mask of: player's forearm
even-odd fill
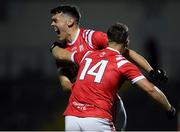
[[[71,81],[65,76],[64,75],[60,75],[59,77],[60,85],[64,91],[69,90],[71,89],[72,85]]]
[[[132,62],[134,63],[143,69],[147,72],[149,73],[152,69],[153,71],[153,69],[145,58],[136,52],[130,49],[129,50],[129,55],[128,53],[130,60],[134,61]]]
[[[147,92],[153,99],[157,102],[167,111],[169,111],[171,107],[171,106],[168,100],[161,90],[159,89],[151,83],[146,79],[142,79],[144,80],[141,80],[138,82],[137,83],[138,86],[140,86],[140,88]]]
[[[71,52],[70,52],[65,49],[61,48],[57,46],[55,46],[52,50],[52,55],[53,55],[55,59],[60,60],[66,60],[70,61],[71,59]]]
[[[155,91],[154,89],[153,91],[149,93],[151,97],[161,104],[164,108],[167,112],[168,111],[171,109],[171,106],[168,100],[161,90],[159,90],[155,85],[154,87]]]

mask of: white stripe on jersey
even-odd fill
[[[85,38],[86,42],[88,42],[88,38],[89,32],[92,30],[88,29],[86,32],[86,34]]]
[[[76,63],[74,59],[75,59],[74,56],[76,52],[77,54],[77,51],[76,51],[72,53],[71,56],[71,61]],[[89,53],[93,51],[88,51],[84,54],[83,59],[82,57],[80,64],[88,54]]]
[[[83,36],[82,36],[87,43],[87,32],[91,31],[89,30],[84,30],[83,32]]]
[[[132,84],[136,83],[136,82],[145,78],[142,74],[141,76],[139,76],[135,78],[132,80],[131,79],[132,83]]]
[[[93,48],[92,40],[92,36],[95,31],[91,31],[88,36],[88,42],[90,43],[88,43],[91,48]]]
[[[88,29],[90,30],[84,30],[83,37],[88,45],[92,48],[94,48],[92,42],[92,34],[96,31],[92,30]]]
[[[93,51],[87,51],[83,57],[80,63],[84,60],[87,55]]]
[[[117,61],[124,59],[124,57],[118,55],[116,58]]]
[[[88,38],[89,32],[92,30],[86,30],[85,33],[85,41],[88,42]]]
[[[128,60],[122,60],[118,62],[117,65],[118,68],[125,64],[129,62]]]
[[[75,62],[74,57],[74,56],[77,51],[74,51],[71,55],[71,61],[74,62]]]

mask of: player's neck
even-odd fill
[[[112,48],[120,52],[122,52],[124,48],[123,45],[119,44],[117,44],[112,42],[108,44],[108,47]]]
[[[68,39],[69,43],[73,43],[77,37],[79,29],[79,27],[73,27],[69,32],[69,38]]]

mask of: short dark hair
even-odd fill
[[[115,23],[117,24],[114,24],[108,28],[107,33],[107,34],[109,41],[112,41],[123,44],[127,44],[129,43],[129,39],[128,28],[125,24],[119,23]]]
[[[77,23],[78,24],[79,24],[81,16],[81,15],[77,6],[69,5],[63,5],[59,6],[55,8],[51,9],[50,13],[53,14],[61,13],[61,12],[65,14],[67,14],[75,18]]]

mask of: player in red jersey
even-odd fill
[[[64,113],[65,117],[65,130],[69,131],[73,130],[74,131],[114,131],[115,128],[112,122],[112,111],[114,100],[118,91],[119,86],[122,82],[122,78],[125,77],[130,80],[134,83],[138,85],[141,89],[148,93],[151,97],[161,105],[167,113],[168,117],[173,118],[176,112],[175,108],[170,104],[163,92],[145,78],[137,67],[130,62],[121,55],[123,51],[127,46],[129,40],[127,39],[129,38],[127,26],[120,23],[116,23],[109,28],[107,32],[108,38],[108,47],[104,49],[100,50],[92,51],[88,51],[84,53],[75,52],[71,53],[65,49],[54,46],[52,48],[52,53],[56,59],[61,60],[71,60],[79,65],[79,69],[76,81],[72,87],[71,91],[72,93],[69,100],[69,103]]]
[[[72,51],[82,52],[90,50],[96,50],[104,48],[108,47],[107,46],[107,35],[104,33],[99,31],[95,31],[90,29],[84,29],[79,27],[80,15],[80,14],[77,8],[73,6],[67,5],[63,6],[60,6],[51,10],[52,18],[52,22],[51,24],[54,29],[57,33],[59,41],[62,41],[59,43],[61,47],[65,47],[67,50]],[[58,66],[59,76],[60,83],[62,88],[66,89],[70,89],[73,81],[76,76],[74,69],[76,69],[76,66],[71,66],[61,62],[62,63],[57,63]],[[162,74],[164,72],[157,72],[157,70],[153,70],[153,69],[143,57],[132,50],[126,48],[123,52],[126,57],[127,58],[131,60],[138,65],[144,69],[148,72],[159,77],[160,75],[162,76],[161,78],[165,77],[165,74]],[[124,107],[121,100],[121,107],[120,107],[124,113],[125,118],[124,129],[126,122],[126,115]],[[158,73],[159,74],[154,74],[154,73]]]

